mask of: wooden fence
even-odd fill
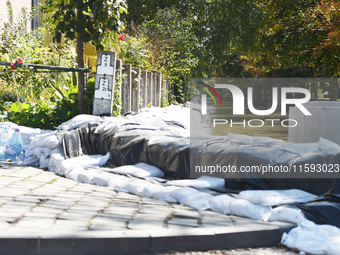
[[[112,111],[112,104],[114,89],[114,85],[105,85],[105,79],[109,82],[116,80],[116,77],[123,77],[119,86],[119,96],[122,103],[121,115],[132,111],[137,113],[142,108],[153,106],[160,107],[161,105],[162,90],[166,91],[166,86],[165,82],[162,82],[162,74],[159,72],[147,71],[136,68],[129,64],[124,64],[123,66],[122,60],[115,60],[116,53],[112,52],[98,52],[97,63],[97,70],[95,90],[93,115],[110,115]],[[106,98],[102,97],[103,92],[110,91]],[[111,69],[107,69],[108,66]]]

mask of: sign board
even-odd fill
[[[115,74],[116,52],[104,52],[100,51],[102,52],[98,52],[97,59],[97,70],[96,74],[95,87],[93,107],[93,115],[101,115],[110,116],[112,112],[113,103],[114,85],[115,78]]]

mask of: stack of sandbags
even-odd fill
[[[14,123],[10,122],[2,122],[0,125],[3,128],[7,128],[10,135],[11,136],[14,132],[15,129],[19,129],[21,136],[23,144],[23,149],[26,150],[29,146],[32,139],[37,136],[41,134],[41,129],[37,128],[26,127],[24,126],[20,126]]]
[[[57,130],[52,132],[48,132],[37,136],[31,140],[30,144],[26,150],[25,153],[25,158],[23,164],[23,165],[28,166],[34,166],[42,168],[48,168],[50,160],[50,156],[52,151],[60,147],[60,142],[56,134]]]

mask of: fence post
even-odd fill
[[[122,60],[118,59],[116,61],[116,81],[122,77],[122,68],[123,70],[122,64]],[[117,82],[116,84],[118,87],[119,95],[119,99],[122,100],[121,96],[122,94],[122,84]]]
[[[147,106],[148,103],[147,98],[147,71],[143,70],[142,72],[141,70],[141,90],[142,104],[142,108],[148,107]]]
[[[97,61],[97,71],[95,83],[95,89],[93,107],[93,115],[111,115],[112,111],[114,90],[115,71],[116,59],[116,52],[98,52]]]
[[[155,106],[156,106],[156,96],[157,90],[156,92],[157,76],[157,72],[154,72],[153,70],[152,75],[152,105]]]
[[[146,103],[147,105],[152,104],[153,98],[153,73],[149,71],[147,73],[147,101]]]
[[[167,84],[166,79],[163,78],[163,75],[161,78],[161,104],[163,99],[163,102],[167,102],[168,98]]]
[[[127,75],[126,76],[123,80],[123,84],[121,93],[122,97],[122,103],[123,109],[122,113],[124,114],[129,112],[131,111],[131,107],[132,83],[132,71],[131,73],[132,68],[131,64],[127,64],[122,66],[124,67],[123,73]]]
[[[161,100],[162,84],[162,80],[161,73],[159,72],[155,72],[154,75],[156,76],[155,81],[154,88],[155,86],[155,105],[156,107],[160,107],[161,105]]]
[[[140,108],[140,72],[140,68],[133,68],[133,72],[132,77],[133,77],[132,82],[132,111],[137,112],[139,112]]]

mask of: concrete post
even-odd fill
[[[141,92],[142,104],[142,108],[145,108],[146,107],[148,103],[147,102],[147,71],[143,70],[142,72],[141,70]]]
[[[163,99],[162,97],[161,101],[162,99],[166,102],[168,102],[168,90],[167,86],[168,88],[167,80],[162,78],[162,95]]]
[[[155,91],[155,104],[153,104],[157,107],[160,107],[161,103],[161,91],[162,93],[161,89],[162,85],[161,73],[160,72],[156,72],[154,73],[155,77],[155,81],[154,85]]]
[[[111,116],[113,104],[114,86],[115,76],[116,54],[115,52],[98,52],[97,59],[97,71],[95,83],[95,87],[93,107],[93,115],[104,115]]]
[[[152,105],[153,97],[153,73],[148,71],[147,74],[147,100],[146,104],[149,105],[149,104]]]
[[[132,77],[133,77],[132,82],[132,111],[137,112],[139,112],[140,108],[140,78],[141,80],[140,73],[141,72],[140,68],[133,68],[133,72]]]
[[[122,98],[123,114],[127,113],[131,111],[131,107],[132,97],[131,99],[132,91],[132,66],[130,64],[124,65],[123,64],[124,69],[122,74],[126,74],[126,76],[123,80],[122,92],[121,94]]]
[[[152,80],[152,105],[155,106],[156,106],[156,99],[157,89],[156,91],[157,84],[157,80],[158,80],[157,76],[157,72],[151,72],[153,73]]]
[[[116,82],[122,75],[123,68],[122,64],[122,60],[118,59],[117,61],[116,59]],[[119,93],[119,99],[122,100],[121,96],[122,84],[117,82],[115,83],[117,87],[115,88],[118,89]]]

